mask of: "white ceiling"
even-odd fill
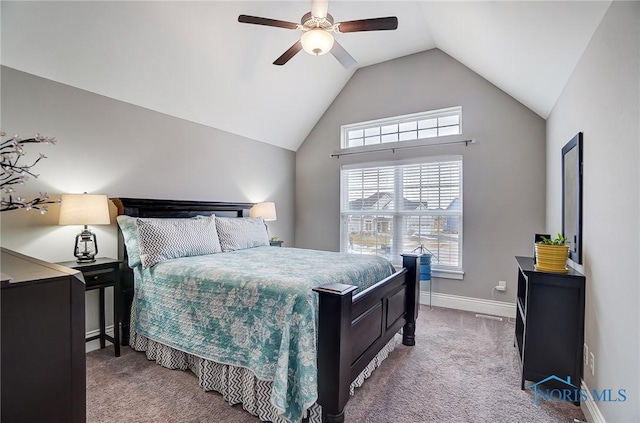
[[[330,55],[315,57],[301,52],[283,67],[271,63],[300,37],[297,31],[237,23],[238,14],[245,14],[295,22],[311,9],[309,0],[283,2],[253,1],[166,2],[162,1],[114,2],[73,1],[69,2],[1,2],[1,60],[3,65],[119,100],[295,151],[355,71],[347,71]],[[372,17],[397,16],[400,24],[396,31],[337,34],[336,38],[362,67],[437,47],[455,58],[546,119],[611,1],[499,1],[495,2],[379,1],[351,1],[331,0],[329,10],[337,22]]]

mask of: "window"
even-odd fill
[[[432,253],[432,265],[435,270],[448,271],[462,271],[462,156],[448,156],[400,162],[344,165],[341,170],[341,251],[359,254],[373,254],[383,256],[395,263],[401,263],[400,253],[410,252],[421,244]]]
[[[444,136],[461,134],[461,116],[462,110],[460,106],[449,108],[377,120],[342,126],[342,149],[424,139]]]

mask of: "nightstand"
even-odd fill
[[[281,240],[271,240],[270,242],[270,246],[282,247],[283,241]]]
[[[85,291],[99,289],[99,308],[100,334],[85,339],[86,343],[95,339],[100,339],[100,348],[103,349],[107,340],[111,342],[114,346],[116,358],[120,356],[120,332],[119,328],[120,320],[120,315],[119,311],[121,306],[120,296],[121,297],[119,277],[119,269],[121,261],[109,258],[97,258],[95,262],[87,263],[80,263],[73,261],[61,262],[57,264],[78,270],[82,272],[85,282]],[[114,336],[112,337],[106,334],[105,325],[105,288],[113,287],[113,318]]]

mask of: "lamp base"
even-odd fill
[[[77,258],[76,263],[91,263],[96,261],[95,258],[98,252],[98,249],[96,235],[88,229],[86,224],[84,230],[76,236],[74,252],[74,256]]]
[[[91,263],[96,261],[95,257],[80,257],[82,258],[77,258],[76,262],[80,264],[83,263]]]

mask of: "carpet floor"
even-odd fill
[[[355,393],[346,406],[346,422],[352,423],[477,422],[505,423],[520,422],[558,422],[573,423],[574,419],[585,420],[581,409],[571,403],[543,401],[534,404],[532,390],[521,391],[518,359],[513,343],[514,323],[506,320],[501,321],[478,318],[474,313],[448,309],[422,307],[417,325],[415,347],[399,346]],[[120,358],[113,357],[113,347],[87,353],[87,422],[180,423],[213,422],[236,423],[258,423],[259,419],[245,412],[241,405],[229,406],[218,393],[202,391],[192,372],[166,369],[146,359],[145,354],[124,347]]]

